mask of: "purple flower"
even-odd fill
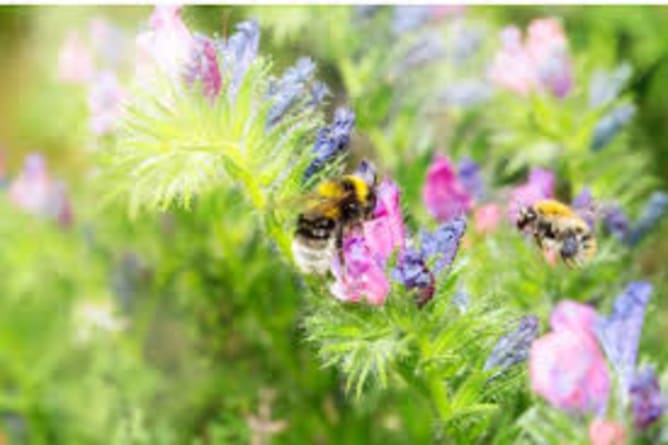
[[[423,37],[413,45],[407,49],[393,68],[390,74],[390,78],[398,78],[411,69],[433,62],[446,55],[446,50],[440,35],[436,33],[429,33]]]
[[[295,66],[288,69],[278,81],[270,85],[268,94],[273,103],[269,111],[267,118],[267,127],[271,127],[275,125],[303,99],[307,93],[307,85],[311,80],[315,71],[315,65],[310,58],[304,57],[298,60]],[[322,101],[328,92],[326,86],[320,83],[313,83],[311,87],[311,103],[317,104]]]
[[[220,61],[221,65],[221,71],[224,73],[230,73],[230,94],[234,97],[240,86],[250,65],[256,60],[259,47],[260,32],[258,23],[254,20],[247,20],[236,25],[237,32],[230,36],[226,42],[219,41],[219,50],[222,56]]]
[[[377,188],[376,193],[377,197],[377,201],[372,220],[364,222],[363,229],[365,240],[376,260],[384,267],[389,256],[398,248],[403,250],[405,245],[405,230],[400,203],[400,191],[397,185],[389,179],[385,179]]]
[[[607,317],[601,317],[596,321],[595,332],[609,360],[618,371],[623,387],[627,388],[635,366],[638,347],[647,304],[652,294],[652,285],[647,282],[630,282],[625,290],[616,298],[611,314]]]
[[[306,169],[303,178],[303,183],[308,180],[328,163],[332,161],[346,150],[350,142],[350,135],[355,122],[355,115],[350,109],[342,108],[337,108],[333,121],[330,125],[324,127],[319,130],[313,147],[314,158]]]
[[[185,76],[186,82],[190,85],[196,82],[200,83],[204,94],[208,99],[213,100],[218,96],[222,85],[222,80],[218,60],[216,47],[213,41],[202,35],[195,35],[192,50],[189,61],[185,69]]]
[[[625,104],[617,107],[601,118],[597,122],[593,131],[592,139],[590,145],[591,150],[598,151],[607,146],[619,133],[635,114],[637,108],[632,104]]]
[[[458,168],[458,177],[460,182],[466,190],[468,190],[476,200],[480,200],[484,195],[484,184],[480,172],[480,166],[470,158],[463,158],[460,162]]]
[[[409,290],[416,289],[418,290],[416,301],[419,307],[421,307],[432,299],[435,290],[434,286],[435,282],[434,274],[429,270],[421,254],[413,249],[406,249],[400,257],[397,267],[392,272],[392,278],[401,283]]]
[[[446,87],[440,97],[447,105],[465,108],[474,107],[482,104],[486,102],[491,98],[492,90],[488,84],[477,79],[465,79],[460,81],[456,81]]]
[[[460,242],[466,230],[466,219],[460,216],[452,219],[446,223],[442,224],[432,233],[423,230],[421,234],[421,255],[429,262],[436,260],[433,270],[437,274],[445,267],[449,266],[454,260],[458,251]]]
[[[596,210],[591,191],[587,186],[572,200],[572,207],[578,215],[586,221],[590,228],[593,228],[595,223]]]
[[[106,71],[97,74],[96,78],[91,82],[88,97],[88,103],[90,115],[90,127],[94,134],[99,135],[104,135],[110,133],[116,128],[123,113],[123,101],[125,97],[125,92],[121,87],[116,75],[110,71]]]
[[[629,64],[624,63],[611,72],[605,72],[600,70],[595,72],[590,80],[589,91],[589,106],[592,108],[598,108],[614,101],[618,96],[621,90],[631,77],[633,69]]]
[[[422,191],[423,201],[427,209],[432,216],[440,222],[445,222],[457,216],[463,215],[471,209],[473,204],[472,196],[459,179],[455,169],[450,160],[443,156],[437,155],[428,170],[426,179]]]
[[[652,194],[645,205],[641,214],[637,221],[633,225],[629,238],[629,242],[631,245],[635,245],[649,232],[656,227],[656,226],[665,215],[668,208],[668,194],[661,191],[657,191]]]
[[[630,224],[628,219],[619,206],[615,205],[609,205],[604,211],[604,217],[603,221],[605,226],[612,236],[621,241],[627,241],[630,231]]]
[[[645,429],[652,424],[659,420],[666,408],[661,392],[660,387],[653,368],[649,367],[645,367],[644,369],[636,373],[629,387],[635,425],[637,429]]]
[[[515,364],[526,360],[528,356],[531,344],[538,334],[538,318],[534,316],[524,316],[519,321],[514,329],[500,337],[484,365],[484,370],[487,370],[498,367],[502,371]]]
[[[538,168],[533,168],[526,183],[514,188],[511,192],[510,200],[508,206],[508,212],[510,220],[514,223],[517,219],[521,208],[534,204],[537,201],[544,199],[552,198],[554,194],[555,181],[554,174],[549,170]]]
[[[429,6],[396,6],[393,11],[392,26],[392,31],[397,35],[409,32],[414,30],[425,24],[429,20],[431,12]]]

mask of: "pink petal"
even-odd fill
[[[80,35],[73,31],[68,33],[64,44],[59,53],[58,62],[58,70],[57,68],[58,77],[61,81],[73,83],[84,83],[90,79],[94,70],[93,66],[92,55],[89,48],[82,42]]]
[[[617,422],[595,418],[590,424],[589,429],[589,439],[592,445],[626,445],[626,433],[624,427]]]
[[[473,205],[473,198],[466,191],[460,183],[457,175],[455,166],[444,156],[437,155],[428,170],[426,179],[422,192],[424,204],[431,215],[440,222],[445,222],[453,218],[469,211]]]
[[[562,300],[554,309],[550,318],[550,325],[554,331],[567,330],[583,331],[594,336],[594,327],[597,317],[597,313],[591,306],[573,301],[569,300]]]
[[[484,205],[477,208],[474,213],[474,225],[477,232],[482,234],[491,233],[496,230],[501,219],[501,207],[497,204],[492,203]]]

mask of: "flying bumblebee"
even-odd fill
[[[323,181],[316,188],[314,193],[306,196],[304,209],[297,218],[297,226],[292,247],[293,255],[298,267],[305,273],[325,274],[329,269],[334,255],[340,255],[344,234],[350,229],[371,218],[376,204],[376,176],[372,166],[365,162],[357,172],[337,179]]]
[[[519,230],[529,229],[539,247],[545,251],[557,251],[566,265],[571,268],[582,266],[590,261],[597,251],[597,244],[595,236],[589,225],[568,206],[554,200],[540,200],[532,205],[522,208],[516,223]]]

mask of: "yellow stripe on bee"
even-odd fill
[[[340,198],[344,196],[345,192],[339,183],[335,181],[324,181],[318,185],[317,190],[317,194],[325,198]]]
[[[369,186],[365,180],[357,176],[353,175],[346,175],[344,178],[350,181],[353,185],[355,189],[355,195],[362,205],[366,205],[369,195]]]
[[[544,215],[558,216],[569,217],[575,217],[577,216],[570,207],[558,201],[557,200],[546,200],[541,200],[533,204],[534,209],[538,212]]]

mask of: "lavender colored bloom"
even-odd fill
[[[662,191],[658,191],[653,193],[650,197],[637,221],[633,225],[631,232],[629,236],[629,241],[631,245],[635,245],[649,232],[656,226],[665,215],[668,208],[668,194]]]
[[[592,139],[590,145],[590,149],[594,151],[598,151],[606,147],[630,120],[636,112],[636,107],[632,104],[627,104],[616,107],[598,121],[594,129]]]
[[[412,249],[407,249],[399,259],[397,267],[392,271],[391,275],[393,279],[401,283],[408,289],[418,289],[419,293],[417,299],[418,306],[421,307],[433,298],[434,288],[434,276],[425,263],[424,259],[420,253]]]
[[[576,213],[584,220],[585,220],[590,228],[593,228],[595,223],[595,216],[596,212],[593,197],[591,191],[588,187],[585,187],[573,200],[571,204]]]
[[[645,429],[659,419],[666,408],[665,403],[662,397],[661,390],[653,368],[651,367],[646,367],[636,374],[631,382],[629,390],[631,399],[635,426],[639,429]]]
[[[492,90],[488,84],[477,79],[464,79],[466,80],[457,81],[447,86],[440,97],[447,105],[465,108],[474,107],[486,102],[491,98]]]
[[[327,85],[320,81],[316,81],[311,84],[310,89],[310,94],[311,98],[307,105],[309,107],[316,108],[324,102],[327,96],[331,95],[331,92],[327,86]]]
[[[632,68],[629,64],[624,63],[611,72],[607,72],[599,70],[594,73],[590,81],[589,90],[589,107],[594,108],[601,107],[615,100],[618,96],[623,87],[628,81],[632,74]]]
[[[446,49],[442,41],[442,37],[436,33],[430,33],[422,38],[416,43],[407,49],[392,70],[390,76],[393,78],[398,78],[411,69],[433,62],[445,56]]]
[[[645,314],[646,307],[652,294],[652,285],[647,282],[638,281],[629,283],[626,288],[615,300],[611,314],[607,317],[601,317],[596,321],[595,332],[609,360],[616,369],[620,377],[623,387],[627,388],[635,366],[637,351]]]
[[[528,356],[531,344],[538,334],[538,318],[534,316],[524,316],[520,320],[516,328],[499,338],[499,339],[485,363],[484,370],[487,370],[498,367],[502,371],[515,364],[525,361]]]
[[[316,136],[316,140],[313,147],[313,152],[315,157],[309,165],[304,173],[303,182],[307,181],[323,167],[326,163],[331,161],[346,150],[350,142],[350,135],[355,122],[355,114],[350,109],[344,108],[339,108],[335,111],[335,115],[332,124],[321,128]]]
[[[273,102],[267,117],[267,126],[270,128],[275,125],[296,105],[297,105],[306,92],[306,85],[311,79],[315,70],[315,65],[310,58],[304,57],[298,60],[295,66],[288,69],[278,81],[270,85],[268,94]],[[322,100],[327,93],[326,87],[320,86],[316,86],[317,90],[311,90],[311,102],[315,103]]]
[[[422,240],[421,247],[422,256],[428,261],[436,257],[436,262],[433,268],[433,272],[438,273],[445,267],[449,266],[453,261],[458,251],[460,241],[464,234],[466,229],[466,219],[463,217],[454,217],[449,221],[441,225],[432,233],[423,230],[421,236]]]
[[[431,9],[427,6],[396,6],[393,11],[392,28],[393,33],[397,35],[409,32],[414,30],[425,24],[429,20]]]
[[[214,42],[206,37],[198,34],[194,39],[190,62],[186,65],[185,74],[186,82],[191,85],[197,81],[201,83],[204,95],[211,100],[215,99],[218,95],[221,88],[222,80],[217,59],[217,52]]]
[[[258,52],[259,44],[260,32],[258,23],[254,20],[247,20],[236,25],[237,32],[231,36],[226,42],[219,42],[219,49],[223,56],[220,61],[222,72],[231,72],[230,92],[235,95],[244,78],[245,74],[252,63],[256,60]]]
[[[459,161],[458,170],[458,177],[460,182],[467,191],[476,199],[480,200],[484,195],[484,184],[480,172],[480,167],[476,162],[469,158],[466,157]]]
[[[613,205],[607,207],[604,212],[604,217],[603,222],[608,231],[616,238],[621,241],[627,241],[630,231],[630,223],[627,217],[619,206]]]
[[[470,57],[476,53],[481,46],[483,38],[482,34],[478,29],[468,26],[464,21],[457,21],[453,24],[453,28],[454,39],[452,49],[452,56],[455,64],[462,64]]]

